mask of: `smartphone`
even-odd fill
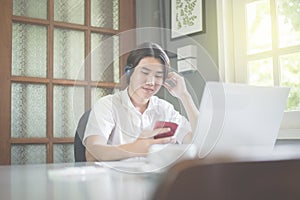
[[[155,124],[154,129],[161,128],[168,128],[172,129],[168,132],[158,134],[154,136],[154,139],[157,139],[166,137],[170,137],[174,135],[178,126],[178,124],[172,122],[158,121]]]

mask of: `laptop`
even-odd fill
[[[197,146],[197,151],[199,159],[227,154],[233,155],[246,156],[250,152],[255,152],[264,153],[272,151],[276,141],[284,112],[290,88],[276,87],[252,86],[244,84],[213,82],[207,82],[204,91],[199,109],[199,115],[193,143]]]

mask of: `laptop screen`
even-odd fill
[[[198,149],[198,158],[204,158],[213,155],[235,152],[241,149],[250,149],[259,148],[268,151],[273,149],[278,133],[283,115],[289,91],[289,88],[253,86],[243,84],[239,84],[216,82],[207,82],[205,87],[200,106],[199,111],[198,123],[195,132],[194,142]]]

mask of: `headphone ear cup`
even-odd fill
[[[125,74],[128,78],[131,74],[132,72],[132,67],[128,65],[126,65],[125,68]]]

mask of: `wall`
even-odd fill
[[[161,1],[159,0],[136,0],[136,26],[137,28],[150,27],[161,27],[161,22],[162,18],[161,11],[160,12],[161,6],[160,8]],[[162,39],[162,37],[160,33],[156,34],[151,33],[153,32],[147,31],[138,31],[137,34],[137,44],[138,44],[145,40],[150,41],[156,42],[160,44],[162,43],[161,37]]]

